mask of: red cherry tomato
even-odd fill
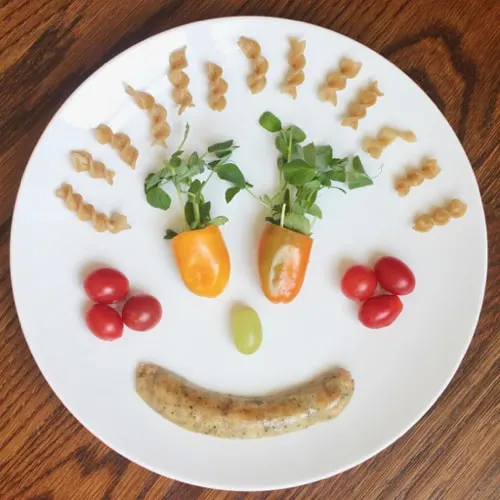
[[[381,296],[372,297],[365,301],[361,306],[358,316],[359,319],[364,326],[374,329],[382,328],[392,324],[402,311],[403,305],[399,297],[395,295],[379,295]]]
[[[129,291],[129,282],[125,275],[116,269],[108,268],[99,268],[90,273],[84,280],[84,288],[89,298],[102,304],[113,304],[119,302],[125,298]]]
[[[415,287],[415,277],[413,273],[405,263],[398,259],[393,257],[381,257],[376,263],[374,268],[377,279],[381,286],[387,291],[393,294],[400,295],[406,295],[412,292]]]
[[[363,301],[373,296],[377,285],[377,280],[375,274],[372,269],[366,266],[358,265],[354,265],[347,270],[341,280],[341,288],[344,295],[353,300]]]
[[[122,313],[123,322],[130,328],[137,331],[145,331],[151,329],[159,323],[162,315],[162,309],[158,300],[154,297],[150,295],[139,295],[129,298],[123,306]]]
[[[107,305],[101,304],[94,304],[87,311],[85,319],[88,327],[94,335],[103,340],[114,340],[120,338],[123,332],[123,323],[121,318],[117,311]]]

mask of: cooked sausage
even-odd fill
[[[188,430],[219,437],[232,438],[256,438],[279,435],[303,429],[320,422],[332,419],[340,414],[349,402],[354,390],[354,382],[349,371],[342,369],[333,370],[303,385],[288,391],[263,397],[251,397],[235,396],[209,391],[193,385],[180,377],[154,364],[140,364],[137,369],[136,378],[136,389],[138,394],[151,408],[170,421]]]

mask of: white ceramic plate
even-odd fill
[[[479,315],[485,283],[487,252],[485,221],[479,192],[469,161],[448,123],[431,101],[403,72],[369,49],[339,34],[304,23],[268,18],[226,18],[186,25],[145,40],[107,63],[78,88],[49,123],[29,161],[18,196],[12,228],[11,266],[16,305],[25,336],[42,373],[61,400],[82,424],[115,451],[158,473],[193,484],[225,489],[256,490],[287,487],[317,480],[348,469],[379,452],[408,430],[433,404],[453,376],[471,340]],[[305,285],[293,305],[271,305],[260,292],[256,272],[256,244],[264,219],[260,208],[250,196],[241,194],[226,207],[222,183],[213,182],[208,191],[214,215],[227,214],[231,221],[222,229],[231,254],[233,271],[227,291],[215,301],[192,296],[181,283],[163,232],[177,218],[178,210],[165,213],[148,207],[143,195],[144,174],[159,167],[165,150],[150,147],[148,118],[123,90],[123,81],[151,93],[167,107],[173,132],[168,144],[170,154],[180,141],[186,121],[192,126],[187,149],[201,149],[214,142],[232,137],[241,146],[234,158],[261,195],[274,189],[276,152],[271,135],[258,126],[258,116],[269,109],[287,123],[299,124],[316,143],[331,143],[337,155],[359,153],[363,136],[375,134],[385,124],[413,130],[419,138],[415,145],[396,140],[377,162],[361,152],[368,173],[376,174],[382,162],[384,167],[374,186],[343,194],[334,190],[321,195],[320,204],[326,217],[314,226],[315,242]],[[353,400],[340,418],[295,434],[252,441],[226,440],[190,433],[160,418],[134,394],[134,372],[138,361],[153,361],[207,388],[238,394],[262,394],[302,382],[336,364],[350,369],[357,383]],[[122,339],[108,344],[93,337],[85,327],[82,311],[86,303],[81,277],[98,262],[117,267],[128,276],[133,287],[156,295],[164,306],[163,322],[150,333],[126,332]],[[366,330],[357,320],[356,309],[339,291],[339,273],[349,261],[370,263],[380,254],[397,255],[409,264],[418,278],[415,293],[404,298],[404,312],[391,327],[377,331]],[[67,210],[53,192],[65,180],[88,200],[105,212],[117,209],[127,215],[134,229],[115,235],[97,233]],[[228,312],[235,301],[245,301],[259,312],[264,328],[264,341],[256,355],[245,357],[235,350],[228,328]],[[190,86],[196,106],[178,118],[166,74],[169,52],[185,44],[188,48]],[[458,197],[468,204],[467,216],[423,235],[411,229],[413,215],[452,197]],[[317,100],[317,88],[327,70],[334,69],[343,55],[363,63],[362,71],[340,94],[337,108]],[[236,43],[241,34],[258,39],[270,64],[267,88],[255,97],[245,87],[249,64]],[[278,91],[285,72],[289,35],[307,39],[305,79],[296,101]],[[136,171],[129,170],[109,147],[97,144],[91,129],[102,122],[129,134],[141,152]],[[385,94],[361,122],[357,132],[339,125],[339,117],[360,87],[375,78]],[[400,199],[393,189],[394,176],[427,155],[438,158],[442,174]],[[72,170],[68,151],[86,148],[118,173],[113,187]],[[210,110],[206,101],[207,87],[204,64],[210,60],[222,65],[229,85],[227,109],[220,114]]]

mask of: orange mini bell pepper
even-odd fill
[[[146,200],[152,207],[168,211],[173,201],[164,187],[170,185],[174,187],[183,210],[185,222],[180,230],[167,229],[164,238],[172,241],[172,248],[177,267],[185,286],[196,295],[213,298],[221,294],[229,281],[230,269],[230,257],[219,227],[228,221],[227,217],[220,215],[215,217],[211,217],[211,202],[206,200],[203,192],[211,178],[216,176],[232,185],[226,190],[226,200],[233,199],[238,192],[245,189],[248,183],[237,165],[229,160],[236,147],[233,139],[210,145],[204,153],[193,152],[186,154],[183,149],[189,133],[189,125],[186,125],[183,139],[177,150],[164,163],[164,167],[156,172],[147,175],[144,185]]]
[[[230,260],[227,248],[219,228],[209,224],[206,228],[186,231],[179,234],[172,239],[172,247],[177,266],[185,286],[196,295],[207,297],[216,297],[224,290],[228,282],[230,274]]]
[[[303,284],[309,261],[313,241],[311,237],[285,228],[275,224],[267,223],[261,236],[258,252],[258,265],[261,288],[266,297],[273,303],[289,303],[298,295]]]

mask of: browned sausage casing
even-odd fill
[[[349,371],[342,369],[336,369],[292,390],[260,398],[236,396],[209,391],[193,385],[182,378],[154,364],[140,364],[137,369],[136,378],[136,389],[138,394],[151,408],[170,421],[188,430],[219,437],[248,439],[279,435],[303,429],[320,422],[329,420],[339,415],[350,401],[354,388],[354,382]]]

